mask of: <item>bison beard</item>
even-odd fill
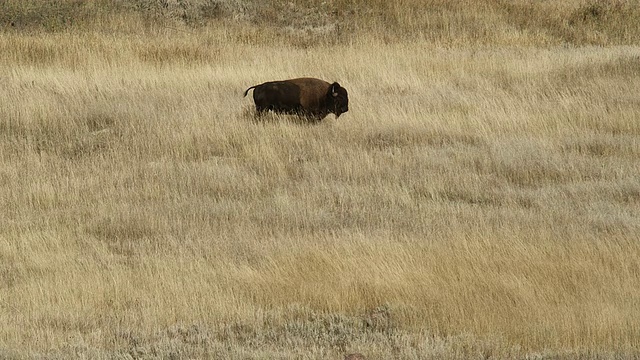
[[[348,111],[348,92],[336,82],[332,84],[322,80],[313,78],[300,78],[288,80],[268,82],[250,87],[245,91],[244,96],[248,94],[249,90],[254,89],[253,96],[258,116],[269,110],[279,113],[288,114],[295,114],[314,122],[322,120],[330,113],[334,113],[338,117],[343,113]]]

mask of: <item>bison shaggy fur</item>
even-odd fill
[[[330,113],[336,114],[336,118],[348,111],[348,91],[336,82],[331,83],[315,78],[298,78],[289,80],[265,82],[259,85],[252,86],[245,91],[244,96],[252,89],[254,89],[253,96],[257,114],[261,115],[270,110],[277,113],[298,115],[312,121],[319,121],[323,119]]]

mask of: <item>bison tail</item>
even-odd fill
[[[246,97],[248,93],[251,89],[254,89],[257,85],[250,87],[244,92],[244,96],[242,97]]]

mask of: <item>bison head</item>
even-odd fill
[[[331,86],[327,94],[327,101],[328,109],[332,112],[338,117],[343,113],[348,112],[348,97],[347,90],[339,85],[336,81]]]

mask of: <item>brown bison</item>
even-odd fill
[[[298,78],[289,80],[268,82],[250,87],[245,91],[244,96],[248,94],[249,90],[254,89],[253,97],[258,115],[262,115],[266,111],[271,110],[277,113],[294,114],[304,117],[312,121],[320,121],[330,113],[334,113],[337,117],[348,111],[348,91],[336,82],[332,84],[316,78]]]

